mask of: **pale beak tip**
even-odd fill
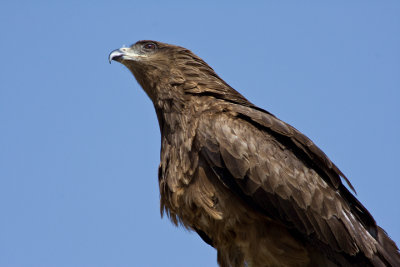
[[[109,56],[108,58],[110,65],[112,60],[118,61],[122,58],[124,54],[121,50],[118,49],[113,51],[109,54]]]

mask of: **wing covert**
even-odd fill
[[[209,114],[210,117],[201,120],[197,134],[200,139],[199,143],[204,145],[201,149],[201,153],[206,159],[221,181],[250,205],[274,220],[278,220],[289,228],[298,230],[309,238],[329,245],[338,252],[345,252],[350,255],[355,255],[361,250],[367,255],[372,255],[376,248],[376,240],[370,235],[352,212],[351,205],[341,194],[338,184],[332,184],[321,177],[320,173],[307,164],[296,155],[296,151],[286,143],[282,142],[273,133],[277,133],[297,140],[301,144],[307,145],[308,138],[300,137],[294,138],[300,133],[295,129],[272,116],[264,118],[261,113],[252,118],[256,123],[263,120],[265,128],[268,124],[271,130],[264,130],[259,128],[250,121],[243,118],[243,113],[227,113]],[[310,149],[306,151],[312,156],[320,150]],[[306,148],[314,147],[311,141]],[[328,159],[327,164],[334,166]]]

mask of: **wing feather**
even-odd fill
[[[234,113],[209,114],[199,123],[198,137],[203,145],[201,152],[217,175],[225,185],[241,196],[251,205],[273,219],[285,224],[288,228],[295,229],[310,238],[327,245],[337,252],[344,252],[349,255],[356,255],[361,249],[376,250],[376,241],[363,226],[353,213],[351,206],[359,203],[351,203],[341,195],[342,186],[339,175],[333,168],[333,164],[314,144],[292,127],[280,121],[271,115],[266,115],[259,111],[249,111],[247,107],[240,106]],[[320,159],[325,169],[322,171],[312,164],[312,159]],[[289,143],[277,135],[296,140]],[[307,153],[297,154],[299,150],[298,143],[302,146],[299,148]],[[328,175],[337,175],[332,179]],[[263,123],[261,128],[258,123]],[[305,155],[310,158],[304,159]]]

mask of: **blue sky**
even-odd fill
[[[320,146],[349,178],[358,192],[358,197],[372,213],[377,221],[399,245],[400,241],[399,151],[400,121],[400,3],[396,1],[336,1],[332,3],[317,1],[268,1],[245,5],[238,2],[199,2],[193,5],[183,1],[85,1],[54,2],[34,1],[1,1],[0,6],[0,24],[2,61],[0,71],[0,266],[59,266],[156,266],[176,267],[193,266],[216,266],[216,253],[195,234],[173,226],[167,219],[160,219],[157,178],[160,144],[158,125],[152,104],[127,69],[117,63],[109,65],[107,59],[110,51],[141,39],[152,39],[184,46],[192,50],[210,64],[223,79],[254,103],[296,127]]]

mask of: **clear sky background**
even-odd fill
[[[160,138],[157,120],[152,104],[126,68],[118,63],[108,64],[107,58],[110,51],[141,39],[152,39],[188,47],[211,65],[222,78],[254,103],[271,112],[309,136],[339,167],[349,178],[358,192],[358,197],[395,241],[400,244],[400,199],[399,190],[400,142],[400,1],[329,1],[266,1],[256,4],[227,1],[189,3],[185,1],[64,1],[0,1],[0,10],[0,188],[0,267],[30,266],[47,267],[53,266],[98,267],[106,266],[193,267],[216,266],[216,252],[195,234],[173,226],[166,218],[160,219],[157,174],[159,160]]]

